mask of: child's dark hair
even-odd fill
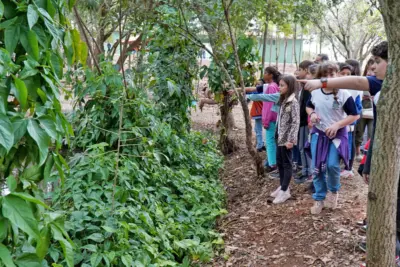
[[[307,70],[308,72],[309,66],[310,66],[314,64],[313,62],[308,60],[306,60],[302,61],[299,65],[299,68],[305,70]]]
[[[373,56],[380,57],[386,61],[388,61],[388,42],[386,41],[384,41],[378,44],[379,45],[374,46],[371,52]]]
[[[363,73],[363,76],[367,76],[368,70],[369,69],[371,65],[373,65],[375,61],[373,60],[375,59],[371,58],[368,60]]]
[[[322,62],[330,60],[329,59],[329,58],[327,54],[318,54],[317,56],[321,57],[321,60]]]
[[[337,73],[339,70],[338,66],[336,63],[330,62],[324,62],[318,66],[317,74],[316,75],[316,79],[320,79],[324,77],[327,77],[333,74],[333,73]],[[336,101],[338,100],[337,93],[338,93],[338,89],[333,89],[334,99]]]
[[[339,71],[343,71],[344,69],[348,69],[352,74],[353,72],[353,68],[350,64],[344,63],[338,63],[339,67]]]
[[[291,75],[283,75],[282,77],[281,75],[280,81],[282,81],[286,83],[288,88],[286,89],[288,89],[286,93],[280,95],[279,104],[280,105],[288,98],[294,93],[297,93],[298,84],[296,79],[295,76]]]
[[[353,70],[351,70],[351,75],[354,76],[360,76],[361,74],[360,65],[359,61],[358,61],[354,59],[349,59],[345,61],[345,62],[351,66],[352,66]]]
[[[275,67],[270,66],[265,68],[265,72],[270,74],[274,77],[272,78],[275,83],[279,83],[279,81],[281,74]]]
[[[315,76],[317,72],[318,68],[319,65],[317,64],[313,64],[308,67],[308,71],[311,75]]]

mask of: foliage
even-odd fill
[[[239,59],[241,64],[243,78],[246,86],[253,86],[255,82],[255,74],[257,70],[256,62],[259,58],[256,50],[257,44],[257,40],[253,37],[240,36],[237,42]],[[209,67],[203,65],[200,75],[200,79],[207,75],[208,79],[208,83],[210,88],[213,92],[217,92],[221,93],[222,91],[226,90],[226,86],[229,82],[225,75],[216,63],[212,60]],[[231,75],[234,80],[236,85],[240,84],[240,79],[239,74],[235,65],[235,61],[233,52],[231,48],[226,50],[225,58],[226,56],[228,58],[224,64],[226,68]]]
[[[48,250],[50,241],[63,248],[63,260],[65,265],[72,266],[71,257],[72,245],[67,234],[64,230],[62,213],[51,211],[43,201],[42,192],[38,185],[42,180],[47,180],[54,166],[61,172],[59,177],[63,177],[62,167],[66,162],[59,153],[64,137],[68,139],[72,132],[71,128],[61,111],[60,97],[61,79],[63,78],[64,54],[69,65],[78,62],[85,63],[86,47],[81,41],[76,31],[70,29],[66,14],[72,3],[64,0],[38,1],[24,0],[18,1],[0,0],[0,27],[2,31],[0,38],[0,180],[2,186],[6,182],[11,193],[0,197],[0,261],[7,266],[36,266],[47,263],[43,260]]]
[[[127,99],[122,100],[122,77],[107,63],[102,63],[102,70],[104,74],[97,79],[87,71],[85,84],[78,89],[89,94],[91,99],[83,110],[76,113],[73,119],[77,132],[74,141],[78,147],[85,143],[89,145],[84,153],[75,155],[70,162],[71,173],[66,177],[66,185],[54,194],[55,208],[67,211],[67,230],[77,247],[74,260],[76,265],[87,266],[178,266],[189,266],[191,261],[209,261],[212,256],[212,248],[223,243],[221,237],[213,229],[216,217],[222,214],[223,189],[218,179],[218,170],[221,166],[223,160],[215,149],[215,143],[208,138],[198,133],[191,132],[178,135],[169,123],[163,120],[163,112],[152,103],[142,89],[135,89],[129,86]],[[116,160],[114,124],[119,108],[124,103],[123,128],[121,158],[115,191],[113,184]],[[105,96],[103,87],[98,85],[107,80],[107,96]],[[60,253],[58,249],[54,248],[54,258]]]

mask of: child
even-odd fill
[[[298,141],[298,145],[300,153],[300,156],[302,164],[302,171],[301,176],[294,179],[295,183],[299,184],[303,183],[309,179],[311,179],[311,159],[305,151],[304,147],[308,138],[309,133],[308,122],[308,115],[306,111],[306,106],[311,96],[310,92],[303,90],[303,86],[304,85],[300,84],[299,98],[300,112],[300,124]],[[299,69],[297,73],[297,79],[306,79],[310,75],[309,71],[309,67],[313,65],[313,62],[306,60],[299,64]]]
[[[335,209],[337,206],[338,196],[338,192],[340,188],[340,157],[348,166],[348,136],[346,126],[356,121],[359,117],[354,101],[350,94],[345,90],[333,89],[328,89],[323,84],[320,89],[316,90],[311,93],[311,98],[307,105],[307,111],[314,126],[311,133],[311,141],[312,167],[314,171],[314,177],[313,182],[315,189],[313,196],[315,203],[311,210],[311,214],[319,214],[324,207]],[[322,78],[323,82],[325,78],[335,78],[338,71],[337,65],[333,63],[327,62],[320,65],[317,72],[317,78]]]
[[[279,117],[275,134],[278,146],[277,151],[277,164],[279,172],[280,186],[270,195],[275,198],[273,203],[276,204],[282,203],[291,197],[289,186],[292,175],[292,149],[297,143],[300,118],[299,104],[296,98],[296,88],[297,82],[294,76],[286,75],[281,78],[279,84],[280,94],[263,95],[253,95],[249,97],[252,100],[261,100],[273,102],[278,96],[279,98],[278,105],[280,106],[279,111]]]
[[[263,134],[262,115],[263,103],[258,101],[254,101],[252,104],[250,112],[250,116],[254,119],[255,124],[254,131],[255,129],[256,139],[256,148],[258,152],[260,152],[265,151],[265,147],[263,139]],[[265,83],[263,79],[261,79],[257,82],[256,91],[254,91],[250,88],[246,88],[246,94],[252,94],[263,93],[263,86]]]
[[[363,143],[365,131],[367,127],[367,136],[369,140],[372,136],[373,124],[373,119],[367,118],[364,115],[367,109],[372,108],[372,103],[371,96],[368,92],[364,91],[362,99],[362,105],[363,111],[362,109],[361,117],[357,124],[356,129],[355,146],[356,144],[356,158],[359,162],[363,157],[360,148],[362,143]],[[374,76],[373,69],[374,61],[371,57],[368,61],[364,70],[363,76]]]

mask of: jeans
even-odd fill
[[[348,136],[349,154],[350,155],[349,162],[349,171],[352,171],[355,155],[355,131],[351,132],[348,132]]]
[[[293,153],[293,164],[296,164],[296,166],[302,166],[302,162],[301,160],[299,146],[297,145],[296,144],[293,148],[292,155]]]
[[[263,135],[262,130],[263,132],[262,118],[258,118],[254,119],[255,123],[255,127],[256,139],[256,149],[260,149],[264,146]]]
[[[309,129],[307,125],[305,126],[301,126],[299,132],[299,139],[298,146],[300,151],[300,155],[302,164],[302,175],[307,176],[311,175],[312,174],[311,167],[311,159],[305,151],[304,147],[308,139],[309,133]]]
[[[321,172],[314,175],[313,182],[315,188],[315,192],[313,195],[313,199],[317,201],[321,201],[325,199],[328,190],[334,193],[338,192],[340,188],[340,157],[338,151],[331,140],[328,152],[326,164],[327,168],[326,174]],[[313,134],[311,140],[311,152],[313,156],[311,165],[312,169],[315,169],[315,159],[314,155],[316,155],[317,144],[318,138],[318,134]]]
[[[368,119],[362,118],[357,122],[356,129],[356,138],[355,143],[357,147],[361,146],[361,145],[363,142],[365,130],[367,127],[368,139],[370,139],[372,135],[373,125],[373,119]]]
[[[287,149],[286,146],[278,146],[277,151],[277,165],[279,172],[281,189],[282,191],[286,191],[288,189],[292,175],[292,170],[293,172],[292,165],[292,149]]]
[[[277,147],[275,137],[276,122],[271,122],[270,121],[269,126],[266,130],[266,149],[267,159],[269,166],[275,166],[276,164],[276,155]]]

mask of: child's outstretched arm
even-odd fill
[[[348,76],[344,77],[332,78],[327,79],[326,89],[327,88],[333,89],[336,88],[353,90],[364,91],[369,91],[370,88],[368,79],[366,77],[358,76]],[[305,84],[304,88],[305,90],[312,91],[316,89],[322,88],[322,83],[320,79],[315,79],[313,80],[297,80],[300,82]]]
[[[271,102],[275,103],[275,104],[279,102],[280,94],[281,93],[275,93],[273,94],[256,94],[248,95],[248,99],[253,100],[251,101],[256,101]]]

